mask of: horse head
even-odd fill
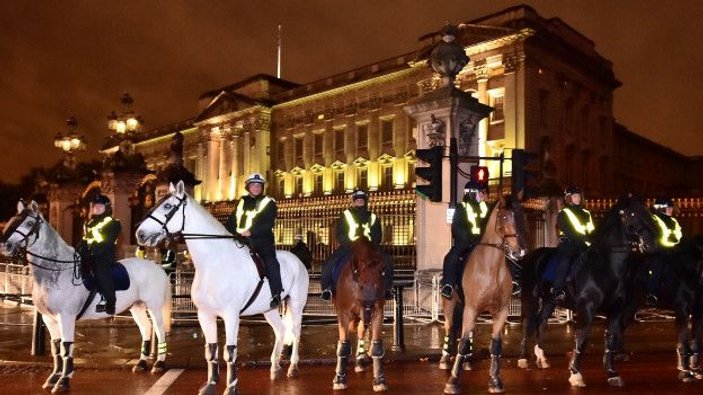
[[[136,237],[138,244],[146,246],[155,246],[168,237],[172,237],[179,234],[183,231],[185,224],[185,209],[188,199],[183,181],[179,181],[175,187],[172,182],[169,187],[169,193],[160,200],[154,206],[145,216],[136,231]]]
[[[517,260],[523,257],[526,253],[525,232],[524,220],[520,202],[511,195],[500,197],[495,209],[497,210],[496,223],[496,232],[502,240],[502,245],[510,259]]]
[[[650,212],[644,204],[642,200],[630,194],[621,197],[618,202],[611,211],[614,215],[616,211],[623,227],[625,240],[636,246],[640,251],[649,253],[653,252],[658,248],[657,237],[657,229]]]
[[[35,243],[39,237],[39,228],[44,219],[36,202],[32,200],[26,207],[20,199],[17,205],[17,213],[7,223],[0,238],[1,251],[6,257],[15,254],[20,247],[26,247]]]
[[[358,286],[353,288],[353,297],[362,305],[364,312],[364,321],[367,325],[370,321],[372,309],[377,300],[383,300],[384,296],[383,266],[381,257],[375,249],[372,243],[365,237],[361,236],[352,243],[352,254],[350,267],[354,281]]]

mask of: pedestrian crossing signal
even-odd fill
[[[470,180],[478,183],[487,184],[489,179],[489,174],[488,167],[484,166],[472,166],[470,172]]]

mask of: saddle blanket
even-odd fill
[[[130,285],[130,281],[128,273],[124,265],[118,262],[112,265],[110,269],[111,274],[114,284],[116,291],[125,290],[129,289]],[[92,273],[83,273],[83,283],[88,291],[92,291],[96,290],[97,286],[97,281]]]

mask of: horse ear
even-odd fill
[[[184,196],[185,194],[185,186],[183,181],[181,179],[176,186],[176,195],[180,197]]]
[[[30,210],[35,213],[39,213],[40,210],[38,204],[33,200],[32,200],[29,205]]]
[[[169,184],[169,193],[174,193],[175,191],[175,187],[173,183],[171,181]]]
[[[23,201],[21,200],[19,200],[17,204],[17,212],[18,214],[22,212],[23,211],[25,207]]]

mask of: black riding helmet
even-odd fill
[[[364,201],[364,207],[368,207],[368,200],[369,198],[366,192],[360,189],[357,189],[352,193],[351,198],[351,202],[352,202],[358,199],[363,199]]]
[[[466,183],[464,189],[464,196],[463,200],[466,202],[473,200],[474,201],[478,201],[478,193],[486,190],[487,188],[486,184],[477,181],[471,180]]]
[[[105,206],[105,213],[102,215],[106,215],[108,216],[112,215],[112,207],[110,199],[105,195],[99,193],[95,195],[94,195],[92,199],[89,201],[93,204],[101,204]]]
[[[658,210],[662,210],[668,208],[673,208],[674,204],[673,199],[669,198],[657,198],[654,203],[653,205],[654,209]]]

